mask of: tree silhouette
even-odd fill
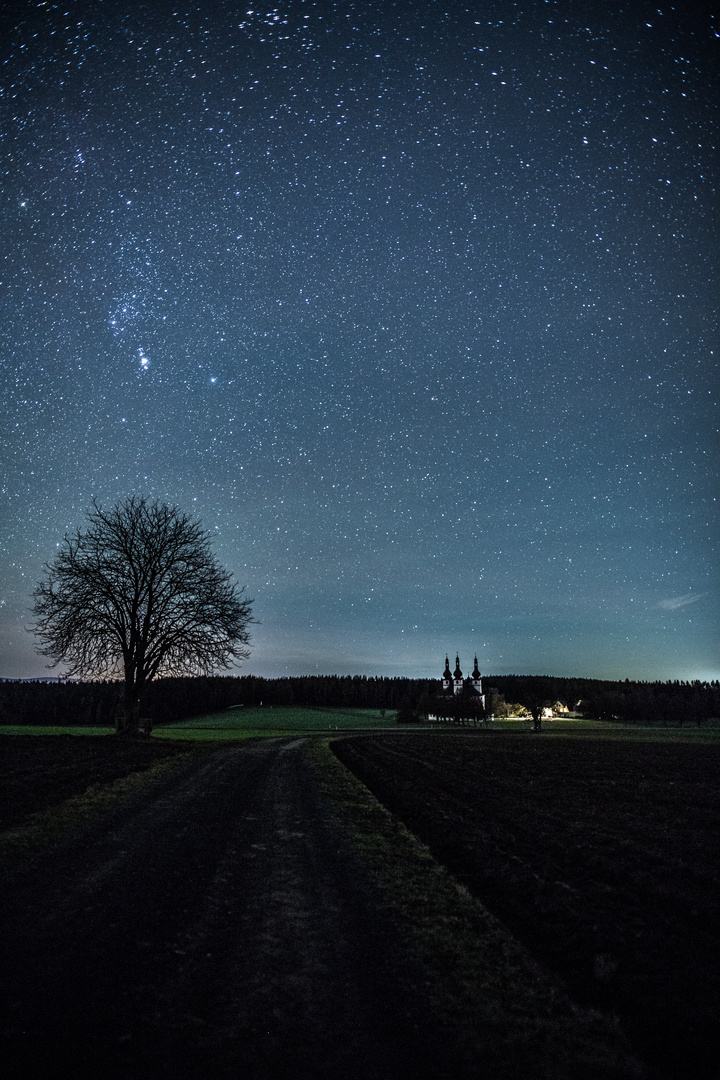
[[[533,730],[540,732],[541,726],[543,709],[557,700],[557,689],[555,680],[545,676],[523,676],[514,678],[512,691],[518,702],[530,711],[533,721]]]
[[[45,566],[48,575],[33,592],[35,623],[30,629],[40,638],[39,652],[53,660],[52,667],[64,661],[70,675],[124,678],[124,709],[117,722],[118,733],[137,734],[143,692],[156,676],[209,673],[248,656],[251,603],[211,554],[209,536],[198,522],[174,507],[134,495],[105,512],[94,500],[88,528],[64,539],[55,558]]]

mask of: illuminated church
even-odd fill
[[[479,670],[477,656],[474,659],[474,667],[470,676],[465,680],[460,666],[459,655],[456,655],[456,664],[454,672],[450,672],[449,659],[446,655],[445,668],[443,675],[443,693],[461,694],[466,689],[471,693],[480,697],[484,707],[484,697],[482,690],[481,674]]]

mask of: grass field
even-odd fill
[[[394,710],[386,710],[384,718],[380,710],[363,710],[353,709],[261,706],[236,708],[193,718],[156,728],[152,735],[162,738],[201,740],[217,740],[280,736],[305,732],[309,733],[397,730]]]
[[[384,718],[380,710],[368,710],[292,707],[271,707],[236,708],[190,718],[179,722],[156,727],[153,732],[153,738],[199,741],[220,741],[262,737],[276,737],[305,732],[327,733],[336,732],[397,730],[394,710],[387,710]],[[54,735],[93,736],[114,734],[114,728],[106,727],[11,725],[0,725],[0,735]]]
[[[17,725],[0,725],[0,735],[12,735],[57,736],[61,735],[84,736],[101,736],[114,734],[114,728],[106,727],[84,726]]]
[[[300,733],[316,734],[391,731],[395,732],[442,731],[450,733],[500,733],[530,736],[529,721],[516,719],[494,720],[486,727],[472,728],[434,723],[428,724],[397,725],[394,709],[386,709],[384,717],[379,709],[261,706],[247,706],[199,716],[154,728],[153,738],[190,741],[221,742],[263,737],[282,737]],[[679,728],[649,727],[583,719],[557,719],[543,722],[542,737],[573,736],[616,739],[693,742],[700,741],[716,742],[720,736],[720,725],[714,721],[700,728]],[[114,734],[114,727],[0,725],[0,735],[56,735],[93,736]]]

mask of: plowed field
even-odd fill
[[[0,829],[6,829],[19,823],[31,813],[47,809],[70,797],[82,794],[89,786],[106,784],[152,765],[187,748],[185,745],[151,740],[125,740],[110,736],[59,736],[25,735],[0,738]]]
[[[720,992],[720,745],[505,736],[482,732],[472,736],[445,734],[343,739],[333,745],[338,756],[547,967],[561,975],[575,999],[617,1014],[639,1053],[669,1078],[716,1078],[720,1053],[720,1030],[717,1021]]]

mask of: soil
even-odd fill
[[[82,794],[89,786],[106,784],[137,771],[141,771],[167,757],[186,749],[187,745],[143,739],[124,739],[113,736],[25,735],[0,738],[0,830],[4,830],[23,821],[31,813],[47,809],[72,796]]]
[[[548,968],[562,977],[574,999],[617,1014],[637,1052],[667,1078],[716,1078],[720,1052],[720,802],[720,745],[505,736],[487,731],[470,735],[381,736],[340,740],[332,745],[338,756],[522,942]]]
[[[14,1080],[51,1077],[196,1080],[247,1077],[256,1080],[415,1080],[427,1076],[448,1078],[441,1039],[418,1000],[409,1004],[395,977],[401,965],[397,935],[378,915],[375,898],[329,805],[324,802],[299,739],[267,741],[192,755],[162,779],[11,871],[0,887],[4,937],[0,1021],[4,1075]],[[111,758],[111,777],[137,752],[136,764],[157,751],[146,746],[93,749],[90,740],[72,740],[77,766],[33,736],[36,769],[25,760],[25,784],[41,778],[41,803],[97,778]]]

